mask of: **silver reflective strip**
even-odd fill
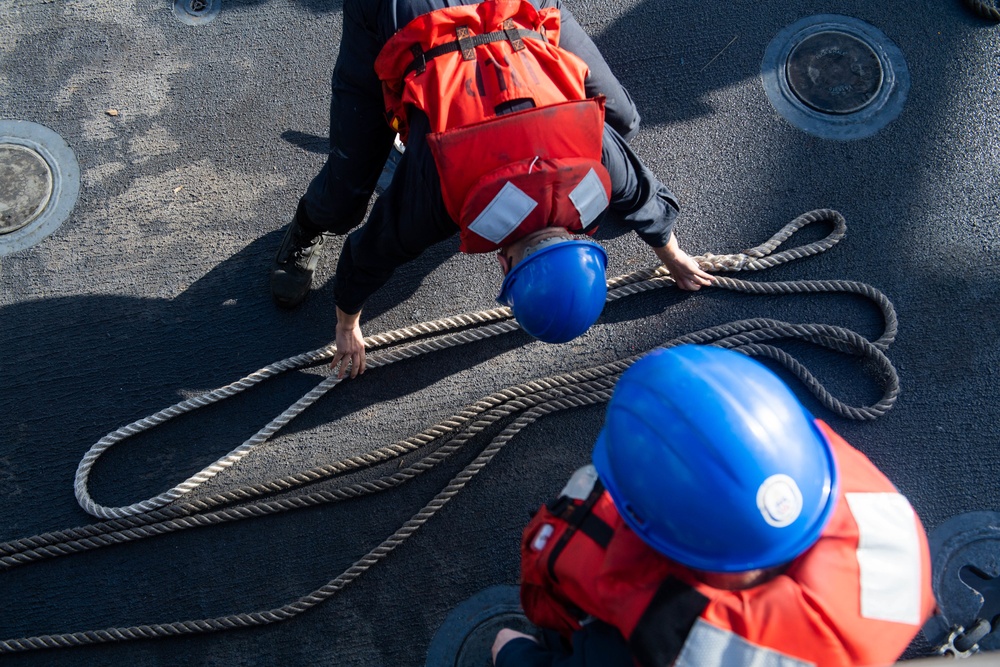
[[[865,618],[916,625],[920,625],[921,581],[921,553],[916,516],[906,498],[897,493],[846,493],[846,498],[859,530],[857,556],[860,572],[861,615]]]
[[[591,463],[578,469],[569,480],[560,495],[573,499],[580,500],[585,500],[590,494],[593,489],[598,478],[595,468]]]
[[[813,667],[814,663],[806,662],[783,654],[773,650],[755,645],[733,633],[711,625],[702,619],[698,619],[691,631],[674,665],[676,667]]]
[[[609,203],[604,186],[593,168],[588,173],[568,196],[578,211],[581,219],[582,228],[588,227],[608,207]]]
[[[517,228],[536,206],[538,202],[508,181],[494,198],[469,226],[468,229],[494,243],[498,244]]]

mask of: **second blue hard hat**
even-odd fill
[[[496,301],[510,307],[519,325],[529,334],[547,343],[564,343],[584,333],[600,316],[607,296],[606,277],[607,254],[600,244],[587,240],[572,239],[546,245],[523,258],[505,277]]]
[[[605,424],[592,455],[595,468],[626,523],[649,545],[672,560],[692,568],[712,572],[740,572],[776,566],[790,561],[816,543],[837,501],[838,475],[831,447],[810,414],[776,375],[759,363],[739,353],[719,348],[689,345],[652,353],[639,360],[622,375],[610,400]]]

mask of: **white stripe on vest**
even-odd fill
[[[860,570],[861,616],[871,619],[919,625],[921,610],[921,553],[915,514],[906,498],[897,493],[846,493],[846,498],[859,530],[859,540],[857,555]]]
[[[568,196],[579,213],[581,220],[581,225],[585,230],[608,207],[609,203],[604,186],[593,168],[588,173]]]
[[[509,234],[515,230],[537,205],[535,200],[508,181],[493,199],[468,227],[469,230],[496,244],[500,244]]]
[[[681,652],[673,667],[813,667],[813,663],[803,661],[768,648],[758,646],[735,634],[712,625],[702,619],[698,619],[690,632]]]

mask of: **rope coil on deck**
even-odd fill
[[[85,511],[107,521],[0,544],[0,568],[7,569],[35,561],[194,527],[244,519],[366,495],[398,486],[441,463],[491,424],[523,411],[424,507],[392,535],[333,580],[299,599],[271,610],[206,619],[50,635],[0,641],[0,653],[207,632],[274,623],[302,613],[336,593],[406,540],[467,484],[516,433],[540,417],[561,410],[608,401],[618,376],[642,354],[583,370],[532,381],[494,393],[416,435],[370,452],[278,479],[183,503],[178,501],[259,446],[341,381],[334,376],[328,377],[230,453],[173,488],[150,499],[119,508],[104,507],[92,499],[86,486],[91,468],[104,451],[123,440],[180,415],[240,393],[281,372],[320,363],[333,357],[333,345],[278,361],[228,385],[178,403],[106,435],[88,451],[79,465],[73,491]],[[897,322],[893,304],[880,292],[867,284],[848,281],[819,281],[753,282],[718,276],[715,286],[750,294],[853,293],[875,302],[883,314],[883,334],[873,342],[843,327],[821,324],[796,324],[763,318],[746,319],[702,330],[668,341],[663,348],[692,343],[716,345],[775,360],[790,370],[831,412],[853,419],[876,419],[891,408],[899,393],[898,375],[884,352],[895,338]],[[518,329],[506,307],[427,322],[366,338],[369,369]],[[705,269],[717,272],[759,270],[825,251],[843,238],[847,226],[839,212],[823,209],[800,215],[763,245],[735,255],[707,255],[697,258]],[[871,406],[850,407],[831,395],[801,363],[768,341],[792,338],[801,340],[872,361],[884,384],[882,398]],[[274,500],[253,500],[389,461],[447,438],[435,451],[389,475],[328,490]],[[608,301],[673,284],[662,266],[610,279]],[[773,254],[774,250],[801,228],[818,220],[833,223],[834,229],[825,239]],[[427,335],[441,335],[436,339],[412,341]],[[238,507],[224,506],[252,501]]]
[[[964,0],[966,6],[980,17],[995,21],[1000,21],[1000,11],[993,2],[986,0]]]
[[[183,401],[108,434],[90,448],[78,465],[74,485],[77,501],[86,512],[98,518],[113,519],[149,512],[167,505],[186,495],[240,460],[342,381],[333,375],[327,378],[238,447],[178,485],[152,498],[123,507],[111,508],[99,504],[91,498],[87,485],[91,468],[105,451],[121,441],[157,426],[175,417],[235,395],[279,373],[329,360],[336,349],[331,345],[276,362],[231,384]],[[803,214],[788,224],[764,244],[737,255],[708,255],[698,258],[704,269],[715,271],[760,270],[822,252],[839,242],[846,232],[846,222],[838,212],[824,209]],[[458,331],[437,339],[419,342],[373,356],[366,362],[370,369],[446,348],[477,341],[517,329],[509,308],[498,308],[423,323],[364,339],[366,348],[378,348],[397,344],[420,336],[444,333],[472,325],[480,328]],[[776,294],[813,291],[857,291],[859,283],[799,281],[784,283],[752,283],[721,278],[718,286],[749,293]],[[608,302],[674,283],[663,266],[653,270],[644,270],[609,280]],[[833,222],[835,229],[824,239],[772,255],[773,251],[800,229],[817,221]],[[895,336],[895,316],[890,306],[888,310],[887,335]],[[865,295],[872,299],[878,290],[865,286],[869,291]]]

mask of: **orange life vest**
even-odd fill
[[[440,175],[445,208],[459,226],[462,252],[488,252],[509,244],[530,233],[549,226],[559,226],[584,233],[610,203],[611,179],[601,162],[604,115],[603,98],[587,99],[583,84],[589,69],[581,59],[558,46],[560,18],[558,8],[535,9],[527,0],[487,0],[481,3],[441,9],[416,17],[387,42],[376,60],[375,69],[382,82],[388,122],[406,140],[408,133],[407,118],[411,107],[421,110],[431,122],[427,140]],[[497,107],[521,100],[531,100],[534,108],[498,116]]]
[[[644,666],[746,664],[778,653],[788,665],[886,665],[895,662],[934,610],[929,553],[924,530],[909,504],[873,464],[820,421],[816,421],[833,448],[840,473],[839,501],[819,540],[775,578],[746,590],[728,591],[713,588],[699,581],[693,571],[668,559],[649,547],[625,524],[599,482],[588,494],[566,492],[554,503],[542,508],[525,530],[522,542],[522,606],[533,623],[569,634],[580,628],[580,621],[591,615],[620,629],[638,663]]]

